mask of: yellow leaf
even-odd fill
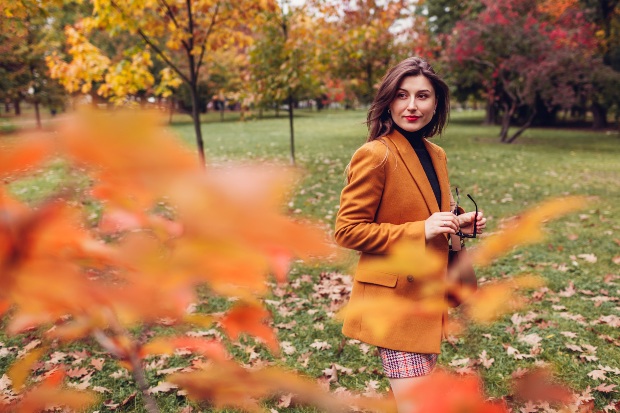
[[[542,231],[542,226],[545,221],[576,211],[585,207],[587,203],[585,197],[576,197],[570,197],[558,198],[547,201],[527,211],[513,220],[502,230],[493,234],[480,243],[478,247],[472,252],[472,259],[475,264],[483,266],[487,265],[495,259],[515,247],[519,245],[529,244],[541,241],[544,235]]]
[[[8,377],[11,379],[15,391],[21,391],[32,368],[42,355],[47,351],[47,347],[41,347],[32,350],[21,358],[14,362],[7,372]]]
[[[425,250],[419,247],[418,243],[403,241],[394,246],[389,255],[384,258],[380,258],[368,263],[367,267],[368,271],[376,271],[391,272],[412,275],[417,278],[426,278],[436,276],[438,272],[442,270],[446,259],[442,257],[439,252],[429,249]]]
[[[191,324],[206,328],[211,327],[215,319],[211,316],[203,314],[189,314],[184,317],[184,321]]]

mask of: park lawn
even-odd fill
[[[559,379],[579,392],[590,391],[599,409],[620,398],[615,388],[609,392],[594,390],[601,384],[620,385],[619,288],[620,260],[620,135],[582,130],[530,129],[514,145],[497,144],[498,127],[480,126],[481,112],[455,112],[444,136],[433,140],[447,151],[452,185],[473,196],[488,218],[491,232],[505,219],[548,198],[576,194],[592,197],[584,210],[546,224],[548,239],[542,243],[515,250],[488,267],[477,270],[482,282],[529,272],[543,276],[548,287],[529,293],[530,306],[489,325],[473,325],[463,336],[444,342],[439,363],[446,368],[480,372],[489,396],[500,397],[511,393],[511,376],[516,370],[546,363],[554,369]],[[345,339],[332,316],[346,300],[355,254],[344,250],[339,260],[295,264],[287,286],[274,286],[274,294],[266,299],[285,352],[275,360],[262,346],[247,338],[231,346],[231,351],[248,366],[274,362],[329,383],[334,390],[341,388],[359,391],[385,391],[388,382],[380,375],[380,364],[374,348]],[[315,219],[331,234],[344,180],[343,172],[354,150],[365,141],[364,111],[297,112],[295,120],[296,156],[301,178],[284,210],[291,216]],[[215,165],[235,160],[289,163],[288,118],[270,118],[240,122],[230,117],[220,123],[212,113],[202,125],[208,164]],[[67,172],[58,161],[32,178],[11,184],[12,191],[33,204],[60,187],[80,185],[82,177]],[[120,368],[109,359],[90,383],[115,390],[103,399],[119,404],[135,390],[128,379],[109,377]],[[157,394],[162,411],[174,411],[188,403],[172,391]],[[190,145],[194,145],[193,126],[184,120],[172,124],[172,131]],[[199,308],[205,311],[220,311],[228,305],[227,301],[207,296]],[[4,347],[23,346],[31,336],[8,337],[0,335]],[[314,410],[300,407],[277,407],[279,399],[267,404],[280,411],[302,412]],[[160,366],[147,372],[153,386],[163,379]],[[184,365],[188,361],[179,355],[163,361],[165,367]],[[14,355],[0,356],[0,375],[14,359]],[[117,409],[127,411],[142,411],[138,402],[132,401]],[[102,357],[97,347],[86,347],[92,356]],[[95,222],[99,211],[93,206],[89,217]],[[113,410],[101,404],[97,410]]]

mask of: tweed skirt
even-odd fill
[[[394,350],[378,347],[382,362],[384,373],[387,378],[404,378],[425,376],[431,373],[437,362],[438,354],[413,353]]]

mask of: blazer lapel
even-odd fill
[[[447,168],[447,162],[443,153],[435,146],[431,144],[428,140],[424,139],[424,142],[428,152],[430,154],[435,171],[439,182],[441,194],[441,211],[445,212],[450,211],[450,197],[451,193]]]
[[[392,133],[386,136],[394,145],[398,151],[401,159],[420,190],[427,206],[431,214],[439,211],[439,206],[431,186],[424,170],[414,150],[406,138],[397,131],[393,131]],[[447,180],[447,173],[443,170],[440,176],[440,170],[445,169],[441,166],[441,162],[438,158],[438,155],[435,150],[429,150],[437,175],[440,185],[442,196],[442,207],[445,202],[444,198],[448,199],[448,209],[449,207],[449,195],[446,197],[444,194],[444,190],[441,177],[445,175]],[[426,143],[427,147],[428,150],[428,143]]]

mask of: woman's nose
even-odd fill
[[[408,110],[412,111],[416,110],[417,106],[416,107],[415,97],[411,97],[409,101],[409,103],[407,107]]]

